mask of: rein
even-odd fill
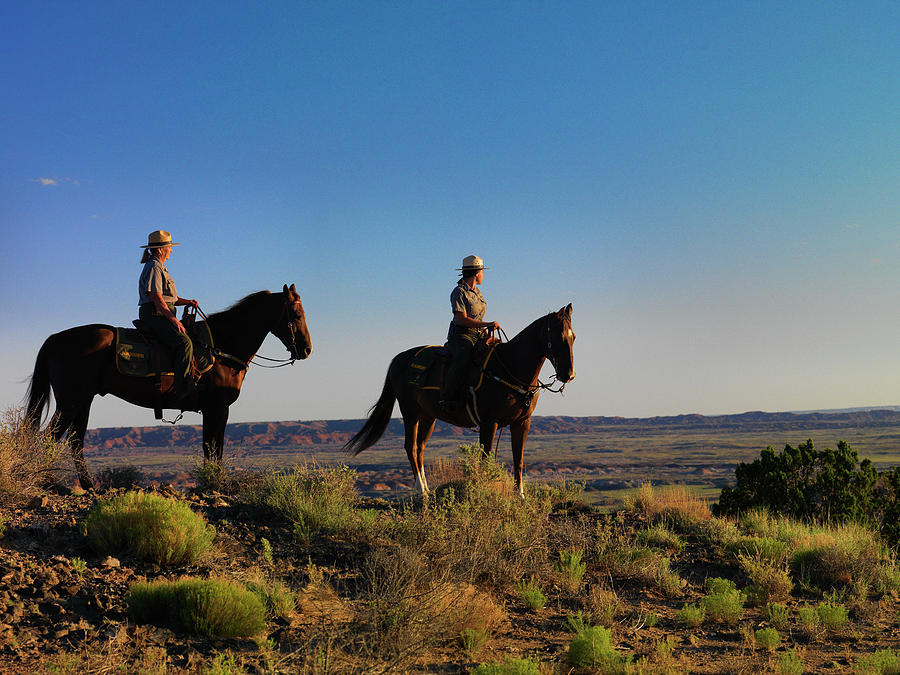
[[[275,359],[257,355],[252,356],[249,361],[245,361],[236,357],[213,346],[204,344],[203,346],[210,350],[213,355],[233,362],[241,366],[241,370],[248,370],[251,364],[263,368],[271,369],[278,368],[293,364],[295,360],[293,357],[288,359]],[[285,302],[282,308],[282,313],[276,321],[275,328],[287,311],[287,302]],[[204,320],[209,321],[208,316],[197,306],[196,311]],[[293,324],[289,324],[292,342],[296,342],[295,332]],[[256,362],[256,359],[259,359],[278,364],[279,365],[268,365]]]
[[[547,342],[546,351],[543,355],[550,361],[554,368],[553,380],[548,383],[543,383],[538,378],[538,384],[531,384],[523,382],[513,375],[508,367],[499,356],[498,359],[506,373],[516,384],[488,372],[482,366],[482,372],[489,378],[509,388],[523,396],[529,401],[538,391],[543,390],[553,393],[563,393],[566,383],[562,383],[557,390],[552,388],[559,380],[556,373],[557,367],[556,359],[553,355],[551,330],[550,329],[551,319],[548,315],[546,324]],[[502,337],[501,342],[509,342],[509,339],[502,327],[499,331]]]

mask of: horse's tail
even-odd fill
[[[376,403],[370,409],[368,418],[362,428],[343,447],[344,452],[351,452],[354,456],[375,444],[381,437],[389,425],[396,398],[396,394],[391,382],[391,368],[389,368],[381,395]]]
[[[25,415],[26,422],[35,428],[39,427],[49,406],[51,393],[49,359],[50,344],[51,339],[47,338],[39,351],[33,373],[31,377],[27,393],[27,401]]]

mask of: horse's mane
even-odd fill
[[[271,295],[270,290],[262,290],[250,294],[236,302],[226,309],[222,311],[213,314],[208,317],[213,320],[220,318],[224,315],[240,314],[244,312],[248,307],[255,306],[261,298]]]

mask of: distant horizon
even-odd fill
[[[704,418],[735,417],[751,414],[776,415],[791,414],[795,415],[818,414],[840,414],[856,412],[867,412],[885,410],[900,412],[900,405],[879,405],[829,409],[772,411],[758,410],[751,410],[735,413],[715,413],[711,414],[697,413],[678,413],[667,415],[633,416],[609,415],[596,415],[534,414],[531,418],[593,419],[597,418],[604,419],[647,420],[683,417],[700,417]],[[229,423],[229,427],[242,425],[294,423],[300,424],[322,422],[345,422],[362,421],[366,418],[345,418],[294,419],[239,421]],[[96,431],[108,429],[161,428],[173,428],[188,426],[192,427],[201,426],[202,422],[197,423],[181,422],[174,425],[161,425],[157,423],[145,425],[129,425],[94,427],[89,427],[88,431]],[[400,420],[400,416],[392,416],[391,421]]]

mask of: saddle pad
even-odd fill
[[[446,355],[445,347],[432,345],[423,347],[415,354],[409,366],[409,382],[422,389],[440,389],[443,368],[433,368],[438,358]]]
[[[173,375],[173,359],[170,351],[158,343],[150,343],[140,331],[132,328],[118,327],[116,331],[115,358],[118,371],[124,375],[145,377],[158,375],[153,366],[154,362],[151,358],[151,350],[160,350],[158,362],[162,374]],[[190,332],[193,348],[194,360],[200,373],[204,373],[211,369],[215,362],[215,358],[212,352],[213,342],[207,322],[197,322]]]

